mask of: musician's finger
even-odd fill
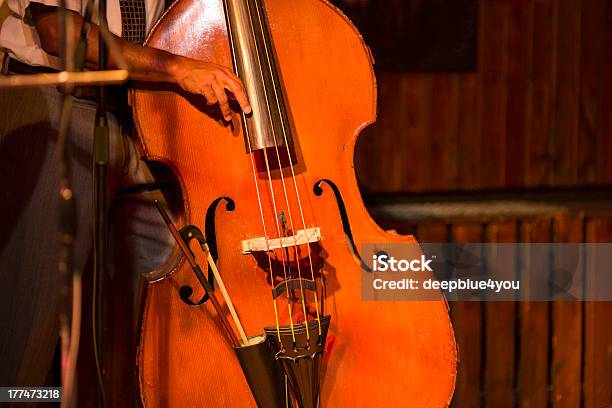
[[[208,86],[206,86],[201,89],[201,92],[205,97],[208,105],[213,105],[217,103],[218,101],[214,91],[213,91],[212,87]]]
[[[212,86],[214,90],[222,113],[226,121],[231,121],[231,112],[227,95],[225,90],[218,82],[214,82]]]
[[[235,80],[230,77],[225,83],[225,88],[229,90],[240,104],[241,108],[245,114],[249,114],[252,110],[248,100],[248,98],[242,84],[239,80]]]

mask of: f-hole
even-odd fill
[[[218,259],[218,250],[216,240],[215,214],[217,207],[221,201],[225,201],[226,205],[225,206],[226,211],[231,212],[235,210],[235,203],[230,197],[219,197],[211,203],[207,210],[205,220],[205,236],[212,258],[216,263]],[[201,299],[197,302],[194,302],[191,298],[193,292],[193,288],[187,284],[179,288],[179,298],[188,305],[197,306],[204,304],[209,298],[208,294],[205,293]],[[214,276],[209,266],[207,267],[207,280],[214,289],[215,285]]]
[[[364,262],[355,244],[349,220],[343,198],[339,189],[335,183],[327,179],[322,179],[317,181],[313,187],[313,191],[316,196],[322,196],[324,192],[321,184],[327,184],[331,189],[337,204],[341,220],[347,243],[347,247],[357,262],[360,263],[364,271],[372,272],[371,268]]]

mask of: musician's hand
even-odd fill
[[[240,105],[245,114],[249,114],[251,110],[245,90],[241,81],[229,68],[215,64],[181,57],[175,71],[175,75],[176,83],[189,93],[202,94],[206,99],[208,104],[211,105],[218,103],[221,109],[222,114],[227,121],[231,121],[231,112],[228,99],[228,94],[226,90],[230,92],[230,96],[234,97]]]

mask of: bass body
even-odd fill
[[[241,114],[235,113],[231,124],[224,121],[217,108],[206,105],[205,99],[162,88],[135,90],[131,98],[143,158],[169,166],[179,181],[184,202],[184,222],[202,228],[214,249],[217,265],[247,334],[261,334],[264,327],[274,326],[276,318],[271,293],[271,280],[264,254],[244,253],[244,243],[265,235],[261,224],[268,224],[268,235],[276,235],[280,214],[291,215],[293,228],[283,226],[289,236],[299,229],[319,228],[320,240],[310,245],[311,263],[318,265],[316,280],[325,281],[325,291],[318,291],[331,318],[320,375],[320,407],[447,407],[454,388],[456,369],[456,345],[445,301],[367,302],[361,299],[362,262],[357,255],[363,243],[415,243],[414,238],[385,232],[371,219],[362,202],[354,172],[354,146],[360,132],[376,118],[376,85],[370,52],[351,22],[328,2],[320,0],[264,0],[266,20],[274,50],[275,62],[281,79],[286,112],[292,129],[291,154],[265,170],[260,151],[251,161]],[[138,363],[141,399],[145,407],[245,407],[257,406],[232,348],[210,303],[196,304],[205,294],[188,263],[179,258],[168,270],[159,272],[148,284],[140,332]],[[149,46],[232,67],[235,53],[228,36],[227,4],[220,0],[178,0],[166,13],[146,42]],[[178,294],[183,287],[193,288],[192,305]],[[279,300],[279,317],[286,326],[290,314],[285,309]],[[311,305],[306,312],[310,320],[317,318]],[[269,151],[269,161],[276,161],[275,152]]]

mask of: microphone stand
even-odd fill
[[[70,320],[75,318],[78,313],[70,307],[71,291],[75,294],[79,291],[74,283],[80,280],[80,273],[74,269],[73,260],[73,246],[76,233],[76,206],[70,180],[71,167],[69,133],[72,100],[69,94],[73,87],[69,84],[64,91],[58,131],[59,161],[59,193],[60,197],[59,210],[60,217],[59,224],[59,235],[60,247],[58,269],[60,276],[59,301],[59,315],[61,359],[61,384],[64,390],[63,407],[69,408],[73,406],[74,398],[74,384],[76,365],[76,357],[71,351],[75,343],[74,325],[71,325]],[[65,0],[61,4],[60,23],[63,48],[62,58],[64,71],[72,71],[74,63],[72,57],[74,48],[71,34],[72,28],[72,21],[66,10]]]
[[[109,161],[109,132],[107,124],[107,88],[104,84],[98,87],[97,98],[96,121],[94,130],[93,149],[93,170],[94,194],[93,198],[94,208],[94,257],[92,315],[93,343],[96,367],[98,387],[97,400],[98,406],[104,407],[105,403],[103,372],[104,354],[101,346],[105,339],[105,333],[104,290],[106,273],[107,233],[108,218],[107,211],[107,189],[108,185],[107,172]],[[106,70],[108,66],[108,49],[105,42],[100,34],[99,40],[99,70]],[[99,0],[98,14],[100,21],[100,26],[106,27],[106,0]]]
[[[60,276],[59,316],[61,348],[61,383],[64,389],[64,397],[61,404],[62,408],[70,408],[75,406],[75,390],[76,364],[80,342],[82,278],[82,271],[76,269],[73,263],[73,246],[76,234],[77,214],[76,204],[70,182],[71,164],[71,152],[69,138],[69,132],[73,101],[71,96],[75,90],[75,83],[66,83],[63,92],[62,104],[58,131],[59,163],[58,169],[59,173],[60,217],[60,247],[58,268]],[[63,53],[62,58],[65,72],[81,71],[85,65],[87,46],[87,38],[91,21],[91,9],[86,10],[78,41],[75,46],[72,34],[73,28],[72,18],[67,10],[65,0],[61,4],[60,22],[63,47]],[[70,294],[72,288],[72,303]]]

